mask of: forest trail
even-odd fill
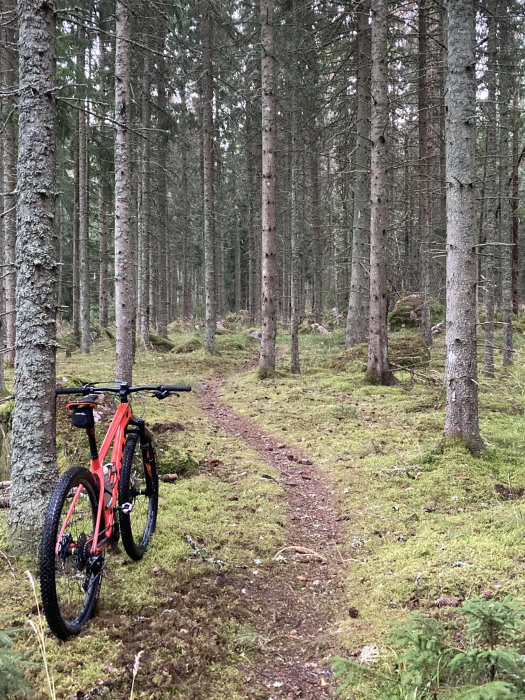
[[[263,697],[260,693],[266,689],[268,700],[301,698],[315,700],[330,697],[335,689],[326,657],[339,653],[335,623],[343,608],[343,573],[346,566],[340,549],[341,535],[329,480],[300,449],[280,442],[221,401],[221,378],[214,378],[202,382],[198,397],[199,406],[215,426],[243,441],[279,473],[278,482],[285,491],[289,513],[289,520],[286,532],[286,546],[269,566],[263,566],[252,579],[247,571],[246,608],[254,609],[252,624],[258,630],[261,639],[259,659],[244,669],[248,698]]]

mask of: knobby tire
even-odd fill
[[[54,490],[46,514],[43,529],[40,554],[40,580],[43,608],[50,629],[59,638],[65,640],[79,633],[87,621],[92,617],[100,591],[101,579],[101,572],[91,573],[88,561],[97,516],[98,488],[95,478],[90,471],[82,467],[73,467],[62,476]],[[57,538],[72,501],[73,496],[79,486],[83,487],[68,523],[61,553],[56,553]]]

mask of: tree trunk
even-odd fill
[[[347,348],[366,342],[368,335],[369,300],[370,224],[370,53],[370,29],[369,24],[370,4],[367,0],[358,15],[358,42],[357,51],[359,61],[357,75],[357,130],[355,159],[352,255],[350,289],[347,319],[345,344]]]
[[[80,304],[79,308],[81,337],[81,353],[90,353],[90,295],[89,272],[89,224],[88,201],[88,155],[86,106],[85,99],[80,99],[78,115],[78,167],[79,207],[78,211],[79,221],[78,233],[79,267],[79,292]],[[79,74],[83,76],[85,72],[85,50],[83,46],[77,57],[77,65]],[[85,41],[86,34],[84,27],[79,27],[79,36],[81,43]]]
[[[130,133],[130,54],[131,26],[130,11],[127,5],[117,0],[116,11],[115,82],[115,118],[116,122],[115,145],[115,301],[116,327],[116,382],[125,381],[132,383],[133,350],[133,294],[131,267],[133,263],[130,242],[130,204],[131,182]]]
[[[387,225],[387,136],[389,115],[388,109],[387,58],[387,17],[388,11],[387,0],[372,0],[372,33],[371,46],[372,62],[371,85],[372,102],[371,121],[371,218],[369,340],[367,378],[372,383],[388,385],[394,383],[395,379],[389,367],[387,340],[387,288],[386,265]]]
[[[186,85],[183,85],[181,89],[182,100],[181,103],[181,166],[182,228],[183,251],[182,270],[182,310],[181,314],[184,321],[191,318],[192,281],[190,272],[192,268],[193,258],[193,246],[190,238],[192,231],[191,222],[190,195],[188,179],[188,148],[189,144],[188,125],[188,118],[186,104]]]
[[[428,15],[427,0],[419,0],[419,18],[418,85],[419,131],[419,213],[420,259],[419,263],[420,279],[421,305],[421,319],[420,332],[423,342],[428,346],[432,345],[430,306],[430,174],[429,92],[427,76],[428,32]]]
[[[99,174],[98,193],[98,223],[99,245],[99,323],[102,328],[108,328],[108,261],[107,211],[102,178]]]
[[[290,207],[291,223],[290,227],[291,279],[290,290],[291,312],[290,328],[291,336],[291,353],[290,360],[292,373],[300,373],[299,340],[300,294],[300,288],[299,229],[300,225],[299,212],[299,153],[296,94],[296,87],[292,85],[291,144],[291,162],[290,185],[291,194]]]
[[[75,120],[75,135],[73,141],[74,177],[74,200],[73,213],[72,242],[72,314],[73,336],[76,344],[80,346],[81,338],[80,293],[80,263],[79,240],[79,195],[80,191],[79,168],[79,119],[77,113]]]
[[[212,356],[216,351],[215,335],[216,331],[216,293],[215,260],[214,180],[213,141],[214,134],[213,117],[213,79],[211,49],[212,45],[211,32],[211,6],[209,0],[204,0],[202,24],[203,62],[202,91],[202,147],[203,151],[204,229],[205,285],[205,348]]]
[[[237,314],[241,309],[241,300],[242,296],[241,287],[241,241],[239,221],[237,186],[237,175],[235,165],[235,142],[231,144],[232,161],[231,166],[232,173],[233,209],[232,213],[233,219],[233,237],[234,259],[234,310]]]
[[[487,50],[487,79],[488,98],[486,102],[486,154],[484,168],[486,173],[483,203],[484,210],[483,223],[483,232],[484,244],[480,249],[482,253],[481,259],[482,275],[484,282],[485,321],[484,328],[484,372],[489,376],[494,376],[494,326],[497,235],[497,212],[498,208],[497,185],[496,101],[497,97],[497,79],[496,70],[497,48],[497,23],[491,13],[487,12],[488,33]]]
[[[515,89],[513,103],[512,132],[512,197],[511,201],[512,223],[512,305],[513,313],[519,315],[519,293],[518,289],[519,275],[519,212],[519,165],[518,161],[519,141],[519,114],[518,91]]]
[[[263,376],[275,370],[275,350],[277,299],[277,245],[275,199],[276,185],[275,174],[275,139],[276,117],[274,60],[274,38],[273,34],[274,8],[273,0],[261,0],[260,8],[261,18],[261,34],[262,56],[261,60],[262,96],[262,270],[262,332],[259,365],[259,375]]]
[[[4,205],[3,209],[4,247],[4,276],[6,361],[13,366],[15,359],[15,321],[16,311],[15,298],[16,282],[15,257],[16,235],[16,214],[17,146],[16,127],[13,114],[16,109],[15,92],[17,85],[16,46],[16,2],[8,0],[5,4],[2,16],[3,32],[3,45],[1,55],[1,71],[3,75],[2,87],[6,93],[3,99],[3,112],[5,116],[2,138],[3,152],[3,177]]]
[[[310,151],[310,171],[312,194],[312,222],[313,244],[313,298],[312,305],[313,319],[315,323],[321,323],[322,318],[323,288],[323,240],[320,210],[320,201],[319,162],[320,158],[319,151],[319,130],[314,127],[311,132]]]
[[[98,170],[97,199],[98,214],[97,216],[99,243],[99,276],[98,307],[99,323],[102,328],[108,328],[108,254],[107,205],[105,194],[105,164],[104,157],[101,153]],[[108,100],[109,86],[106,71],[108,64],[108,56],[105,43],[105,26],[107,21],[103,13],[99,19],[100,30],[98,35],[99,47],[99,60],[100,88],[104,101]],[[103,136],[105,132],[104,119],[101,119],[99,125],[99,133]]]
[[[19,44],[19,123],[17,239],[16,256],[17,270],[16,303],[17,309],[16,332],[15,405],[13,414],[11,507],[8,522],[11,552],[36,555],[40,532],[50,493],[56,478],[55,413],[56,368],[55,361],[56,265],[54,231],[55,201],[55,141],[56,125],[55,92],[56,69],[55,56],[55,5],[53,0],[43,3],[39,0],[18,0]]]
[[[140,172],[139,195],[138,224],[138,284],[137,315],[138,329],[142,343],[145,348],[149,348],[150,314],[150,257],[151,235],[150,206],[150,99],[151,73],[151,55],[146,46],[144,51],[143,64],[141,110],[142,139],[140,143]]]
[[[510,133],[511,129],[510,108],[513,100],[511,78],[513,66],[510,60],[510,47],[511,35],[508,29],[508,5],[507,0],[500,0],[498,16],[500,17],[500,46],[499,50],[500,60],[500,137],[499,141],[500,169],[499,183],[500,187],[500,224],[502,245],[501,250],[501,276],[502,298],[503,328],[503,367],[510,366],[513,362],[512,300],[512,233],[510,181],[512,170],[512,160],[510,146]]]
[[[166,66],[164,56],[159,57],[158,80],[158,122],[160,133],[157,141],[158,147],[158,160],[159,164],[157,177],[158,197],[158,248],[160,253],[159,257],[157,315],[157,323],[156,330],[161,337],[168,338],[168,324],[171,319],[170,313],[169,288],[170,257],[168,223],[168,192],[167,174],[169,147],[169,126],[167,114]],[[163,53],[165,35],[164,24],[159,23],[159,50]]]
[[[473,450],[480,448],[482,443],[479,433],[476,333],[476,289],[477,267],[475,243],[476,223],[474,181],[476,176],[475,159],[476,136],[475,127],[476,83],[474,46],[475,42],[475,14],[473,0],[450,0],[448,6],[448,67],[446,100],[447,249],[446,360],[445,377],[447,397],[444,435],[464,438]]]
[[[252,105],[251,82],[249,75],[251,71],[247,70],[245,92],[246,108],[247,112],[246,119],[246,134],[245,145],[247,180],[247,217],[248,239],[248,275],[247,292],[248,302],[247,307],[252,323],[256,320],[260,303],[260,294],[264,280],[259,290],[257,283],[256,261],[257,257],[256,250],[256,220],[255,199],[257,195],[255,169],[256,165],[254,154],[257,130],[256,119]],[[263,266],[264,264],[264,253],[263,255]]]

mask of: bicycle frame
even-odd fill
[[[86,429],[90,447],[90,470],[98,481],[99,487],[99,496],[97,516],[91,551],[93,556],[107,547],[113,530],[114,520],[114,507],[117,500],[123,451],[126,435],[126,429],[132,419],[132,412],[130,404],[126,402],[119,404],[99,450],[96,447],[94,427]],[[112,468],[109,474],[109,478],[112,485],[111,498],[107,506],[104,499],[105,483],[103,467],[107,453],[112,445],[110,464]],[[56,553],[57,555],[61,540],[67,528],[69,520],[84,487],[79,486],[76,492],[57,538]],[[103,539],[99,540],[102,533]]]

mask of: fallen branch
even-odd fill
[[[1,549],[0,551],[0,555],[4,558],[8,565],[11,573],[12,577],[16,579],[16,576],[15,571],[7,555]]]
[[[412,377],[416,376],[434,384],[440,384],[442,381],[435,378],[416,371],[409,367],[404,367],[404,366],[389,362],[390,369],[394,371],[402,371],[409,372]]]
[[[326,558],[321,555],[313,550],[302,546],[293,545],[285,547],[278,551],[274,557],[275,561],[284,551],[292,551],[297,554],[301,556],[313,556],[319,561],[323,563],[327,563]]]
[[[220,567],[225,566],[225,562],[219,559],[216,559],[207,555],[207,551],[206,548],[200,548],[199,546],[192,536],[186,533],[185,538],[188,543],[194,551],[194,555],[206,563],[217,565]]]
[[[172,473],[168,474],[158,475],[158,479],[163,482],[167,483],[171,483],[175,481],[179,478],[177,474],[175,473]]]

